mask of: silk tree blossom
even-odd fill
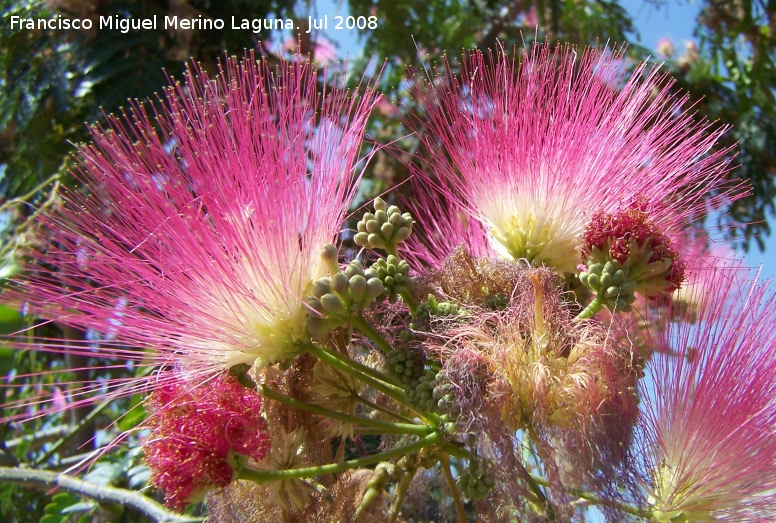
[[[105,124],[91,128],[93,143],[79,146],[75,174],[84,190],[63,190],[60,210],[41,219],[50,235],[40,238],[25,272],[3,296],[3,302],[26,302],[30,313],[79,329],[91,329],[111,335],[98,350],[53,340],[35,348],[136,360],[149,365],[163,364],[177,369],[190,381],[220,373],[237,364],[259,365],[285,360],[297,352],[296,342],[304,336],[305,311],[303,301],[313,281],[326,271],[319,254],[321,247],[337,239],[358,178],[358,155],[368,116],[378,96],[369,84],[360,98],[339,85],[341,77],[329,78],[335,87],[318,92],[318,72],[302,61],[284,62],[276,68],[249,55],[242,60],[228,59],[215,77],[209,78],[199,65],[190,65],[184,80],[167,89],[156,105],[137,103],[120,116],[109,115]]]
[[[419,132],[425,151],[424,169],[416,172],[420,186],[433,187],[483,225],[495,250],[511,259],[528,259],[532,264],[553,267],[558,273],[575,272],[580,261],[581,234],[596,212],[617,213],[638,202],[646,202],[643,211],[670,239],[679,238],[686,224],[726,198],[735,198],[743,191],[723,182],[728,168],[725,151],[711,149],[725,129],[705,122],[697,122],[685,108],[688,97],[672,94],[672,83],[666,75],[642,62],[628,78],[626,61],[621,52],[537,45],[517,59],[504,51],[486,55],[478,51],[466,55],[457,67],[444,58],[442,71],[434,70],[429,80],[413,77],[420,110],[407,123]]]
[[[674,353],[655,353],[647,368],[649,378],[641,383],[643,410],[640,427],[643,438],[645,455],[652,480],[647,489],[654,518],[661,523],[676,521],[710,521],[763,522],[776,520],[776,474],[773,466],[776,461],[776,404],[773,393],[776,388],[776,301],[768,285],[735,278],[720,278],[712,272],[706,272],[705,279],[693,291],[709,292],[714,299],[703,300],[704,305],[695,312],[694,320],[668,324],[668,334]]]

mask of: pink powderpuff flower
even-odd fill
[[[665,58],[669,59],[673,58],[675,51],[674,45],[671,39],[664,37],[659,40],[656,45],[656,49],[657,53],[660,58]]]
[[[319,35],[318,37],[312,39],[311,43],[312,49],[312,59],[315,64],[322,67],[331,62],[336,60],[337,56],[337,50],[334,44],[324,36]],[[293,54],[299,52],[299,38],[288,38],[283,43],[283,49]]]
[[[769,285],[736,278],[723,279],[707,271],[708,280],[695,289],[710,293],[715,298],[705,301],[694,322],[669,323],[667,336],[673,347],[673,353],[657,352],[647,366],[647,378],[640,383],[643,402],[640,426],[644,453],[651,479],[647,487],[649,504],[655,519],[662,523],[673,521],[715,521],[760,522],[776,520],[776,430],[776,404],[773,393],[776,388],[776,300]]]
[[[167,505],[181,512],[188,504],[201,501],[208,490],[229,485],[240,470],[249,460],[258,462],[264,459],[270,447],[270,440],[265,422],[261,416],[262,401],[259,394],[243,386],[232,376],[219,376],[199,386],[171,379],[159,386],[150,397],[151,415],[148,424],[151,430],[144,443],[145,460],[151,472],[150,481],[165,492]]]
[[[299,59],[273,66],[250,55],[240,61],[230,57],[212,79],[196,63],[190,66],[183,82],[168,88],[155,106],[136,102],[121,117],[109,115],[105,124],[91,128],[93,143],[78,146],[76,176],[85,190],[63,190],[59,211],[42,217],[42,229],[51,233],[38,239],[24,275],[13,281],[1,300],[7,303],[25,302],[29,313],[81,330],[91,329],[104,335],[99,347],[50,339],[27,348],[137,361],[142,365],[173,367],[192,383],[219,374],[238,364],[260,365],[286,360],[298,351],[297,343],[305,334],[305,298],[314,280],[326,273],[319,252],[322,246],[336,241],[358,180],[358,155],[369,114],[378,96],[369,84],[360,98],[341,86],[342,76],[329,77],[332,86],[319,93],[319,72]],[[117,395],[143,390],[139,379],[129,383],[111,382]],[[82,395],[99,386],[83,384]]]
[[[520,60],[504,51],[486,54],[473,50],[454,66],[444,58],[442,71],[434,70],[427,80],[413,76],[420,110],[408,119],[408,125],[417,131],[423,145],[424,167],[416,172],[421,188],[438,191],[482,224],[494,249],[509,259],[526,259],[536,266],[544,264],[560,273],[576,273],[584,228],[597,212],[613,213],[645,201],[644,211],[668,238],[679,237],[688,222],[702,216],[710,207],[741,195],[741,187],[724,183],[728,169],[727,151],[711,149],[725,129],[705,122],[698,123],[685,108],[688,97],[672,94],[672,82],[666,75],[642,62],[628,78],[626,60],[621,51],[578,50],[569,46],[552,47],[546,43],[523,52]]]

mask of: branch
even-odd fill
[[[202,519],[176,514],[170,511],[162,505],[138,492],[107,486],[96,485],[71,476],[47,471],[31,469],[0,467],[0,483],[7,481],[26,484],[41,485],[58,488],[70,492],[88,497],[100,502],[114,503],[131,508],[148,517],[157,523],[190,523],[203,521]]]

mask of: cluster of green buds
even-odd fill
[[[437,371],[433,369],[426,369],[422,375],[405,389],[405,397],[410,405],[423,411],[430,412],[436,412],[436,403],[434,400],[433,393]]]
[[[595,263],[588,267],[587,271],[582,271],[579,276],[581,283],[593,291],[604,300],[604,304],[613,312],[629,312],[636,299],[635,292],[636,284],[628,279],[629,269],[614,261],[608,261],[603,264]]]
[[[410,213],[403,213],[394,205],[388,207],[385,201],[378,197],[374,202],[375,213],[367,212],[357,225],[359,231],[354,238],[356,244],[371,249],[382,248],[388,252],[387,258],[380,258],[367,269],[357,260],[352,261],[344,270],[340,270],[337,247],[327,244],[322,250],[321,256],[328,269],[329,276],[320,278],[312,284],[312,296],[306,298],[308,309],[307,330],[313,338],[321,338],[335,329],[349,325],[352,319],[358,316],[376,301],[388,300],[395,304],[399,296],[410,297],[409,263],[398,258],[396,249],[397,245],[407,239],[411,233],[413,221]]]
[[[388,257],[378,259],[370,268],[382,282],[384,287],[384,292],[377,298],[381,301],[387,298],[390,303],[396,303],[398,296],[404,292],[409,292],[409,264],[403,260],[399,260],[395,255],[388,255]]]
[[[456,396],[455,389],[448,376],[444,370],[437,370],[433,368],[424,368],[418,375],[415,367],[415,379],[406,379],[405,397],[410,405],[422,411],[438,414],[444,430],[452,434],[454,431],[456,422],[461,418],[462,410]]]
[[[416,330],[428,330],[430,326],[430,320],[432,316],[454,316],[462,313],[460,306],[456,303],[444,301],[440,303],[433,294],[429,294],[427,300],[423,302],[417,307],[414,319],[410,327]]]
[[[384,284],[372,268],[364,270],[360,261],[353,260],[344,270],[340,270],[338,263],[338,251],[333,245],[327,244],[322,250],[321,255],[329,270],[330,276],[321,278],[313,283],[311,296],[305,300],[309,308],[307,325],[309,333],[314,337],[319,338],[339,327],[348,325],[351,318],[358,315],[384,293]]]
[[[402,213],[396,205],[388,206],[382,198],[378,197],[374,201],[375,213],[367,212],[357,224],[357,233],[354,238],[355,243],[368,249],[384,249],[390,254],[396,254],[396,246],[407,239],[411,235],[413,220],[409,213]]]
[[[405,386],[410,386],[419,380],[425,372],[426,357],[422,351],[406,346],[399,346],[387,353],[384,364],[384,369],[389,376]]]
[[[493,468],[486,465],[484,461],[475,455],[470,462],[468,468],[462,471],[457,480],[456,485],[467,499],[474,501],[480,500],[486,498],[497,482],[491,472]]]
[[[436,411],[446,415],[454,422],[460,418],[462,413],[461,407],[456,397],[455,387],[451,382],[445,370],[441,370],[437,375],[435,379],[435,385],[432,394],[435,403]]]

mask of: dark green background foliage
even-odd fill
[[[3,19],[0,30],[0,204],[5,204],[0,227],[4,239],[0,254],[2,277],[10,270],[17,245],[23,246],[20,226],[48,196],[50,189],[44,182],[58,173],[65,184],[73,144],[87,139],[86,122],[99,122],[105,113],[118,112],[127,99],[151,98],[168,83],[168,75],[180,77],[189,58],[200,61],[208,71],[216,71],[218,58],[252,48],[262,55],[274,46],[260,46],[258,36],[249,31],[229,29],[231,15],[247,18],[279,17],[305,20],[315,6],[294,0],[104,0],[0,1]],[[676,87],[689,92],[699,116],[733,126],[720,147],[736,146],[732,178],[750,180],[754,194],[732,205],[720,224],[732,226],[726,234],[745,247],[760,245],[771,230],[766,220],[774,214],[776,151],[775,57],[776,1],[704,0],[702,14],[696,22],[697,52],[678,51],[664,66],[677,81]],[[404,97],[408,85],[405,64],[420,65],[419,50],[433,63],[445,53],[455,58],[462,48],[506,48],[545,39],[582,45],[627,44],[634,63],[657,53],[640,45],[630,14],[614,0],[452,0],[421,2],[414,0],[347,0],[352,15],[377,16],[377,29],[361,31],[364,55],[351,60],[364,71],[372,55],[386,64],[379,83],[391,101]],[[13,424],[0,427],[0,465],[24,463],[61,471],[76,455],[97,444],[142,421],[144,410],[136,409],[106,432],[100,431],[141,400],[137,397],[104,406],[90,417],[91,407],[21,426]],[[5,521],[139,521],[137,514],[62,493],[52,497],[17,485],[0,485],[0,516]],[[10,30],[10,15],[32,18],[52,17],[55,8],[60,15],[97,20],[101,16],[145,18],[155,15],[221,18],[228,22],[223,30],[188,31],[144,30],[123,34],[115,30],[67,31]],[[137,490],[148,475],[137,453],[122,450],[103,457],[92,470],[92,481]],[[371,163],[358,203],[406,178],[409,171],[399,152],[380,152]],[[16,352],[0,347],[0,367],[4,376],[15,367],[17,374],[87,366],[98,361],[64,362],[50,355]],[[385,144],[406,136],[400,111],[414,110],[410,101],[399,111],[376,111],[370,127],[371,139]],[[128,365],[69,377],[73,380],[130,377],[139,370]],[[0,331],[14,332],[27,320],[7,308],[0,311]],[[29,385],[0,400],[0,404],[35,393],[36,381],[52,380],[52,374],[28,379]],[[82,337],[79,333],[52,325],[35,335]],[[60,447],[51,447],[58,437],[80,425],[80,434]],[[418,145],[409,137],[396,143],[409,154]],[[310,36],[301,35],[302,51],[311,50]],[[261,31],[265,42],[277,34]],[[669,0],[652,0],[658,5]]]

